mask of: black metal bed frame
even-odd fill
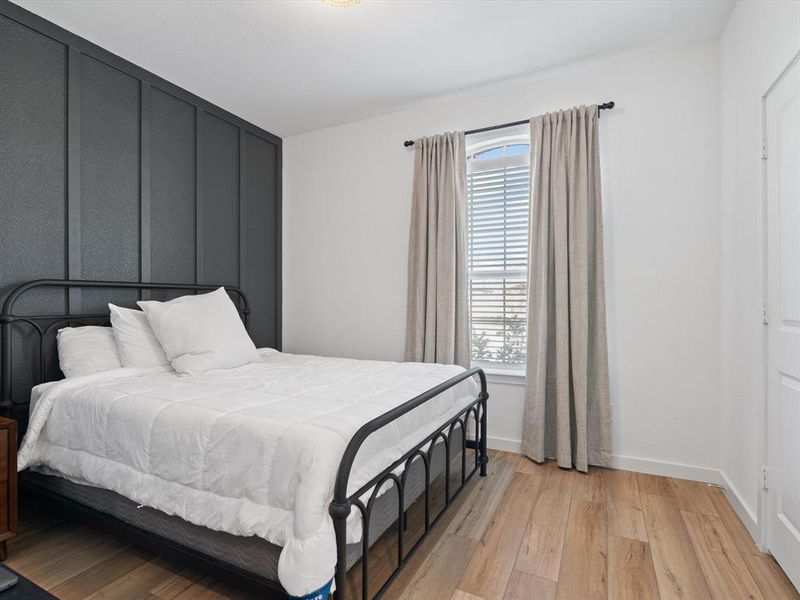
[[[398,496],[397,545],[397,565],[372,599],[380,598],[399,574],[406,563],[476,472],[485,477],[487,466],[487,384],[483,369],[473,368],[446,381],[366,423],[355,434],[348,444],[340,462],[329,512],[333,520],[337,549],[335,600],[348,600],[346,523],[354,506],[359,510],[362,524],[361,585],[361,600],[369,600],[369,572],[370,520],[375,501],[388,481],[392,482]],[[103,324],[109,321],[109,314],[71,314],[68,299],[66,314],[44,315],[15,315],[14,306],[25,293],[38,288],[60,288],[68,292],[81,289],[136,289],[140,295],[154,290],[195,292],[217,290],[217,285],[41,279],[25,283],[12,290],[6,298],[0,313],[0,413],[7,415],[29,403],[29,389],[16,403],[12,394],[13,367],[12,330],[14,324],[25,323],[38,334],[39,349],[38,383],[43,382],[47,375],[47,341],[59,326],[74,324]],[[347,492],[352,467],[360,449],[369,436],[459,383],[476,375],[480,382],[480,394],[464,408],[389,466],[352,493]],[[208,556],[49,491],[31,486],[31,491],[63,507],[68,512],[99,523],[105,528],[114,527],[136,543],[209,570],[212,574],[235,579],[251,587],[269,591],[272,597],[284,596],[285,592],[280,585]],[[424,503],[424,531],[406,553],[404,546],[404,532],[406,528],[405,495],[406,478],[416,460],[422,461],[425,472]],[[431,465],[435,449],[442,443],[445,451],[445,488],[444,505],[437,515],[431,520]],[[461,456],[460,485],[451,493],[451,442],[456,427],[461,429]],[[232,296],[246,327],[250,310],[246,295],[240,288],[224,286]],[[474,449],[474,465],[467,471],[467,448]],[[470,423],[475,425],[475,439],[467,439]],[[370,498],[365,502],[361,499],[368,493]]]
[[[472,368],[423,393],[363,425],[355,434],[346,448],[340,463],[334,488],[334,496],[328,511],[333,519],[337,545],[336,600],[347,600],[346,573],[346,523],[354,505],[360,512],[362,525],[361,600],[369,600],[369,529],[371,513],[374,503],[385,483],[391,480],[398,494],[397,565],[373,598],[380,598],[399,574],[407,561],[417,550],[429,532],[476,472],[485,477],[488,461],[486,449],[487,433],[487,404],[488,396],[485,373],[479,368]],[[364,441],[372,434],[455,385],[474,376],[479,376],[481,391],[476,399],[397,460],[354,492],[348,494],[349,477],[353,463]],[[413,462],[418,458],[423,461],[425,472],[424,505],[424,531],[408,552],[404,553],[404,532],[406,524],[404,495],[406,479]],[[439,439],[445,444],[445,490],[444,507],[431,522],[430,513],[431,461]],[[454,493],[450,495],[451,439],[456,426],[461,427],[461,481]],[[470,472],[466,470],[467,447],[476,449],[474,464]],[[474,417],[476,440],[471,442],[467,438],[469,418]],[[372,491],[366,504],[361,499],[372,487]],[[402,465],[403,469],[399,477],[394,470]]]
[[[45,380],[47,373],[47,339],[58,327],[73,324],[101,324],[109,322],[109,314],[70,314],[69,308],[72,298],[68,300],[66,314],[58,315],[14,315],[14,306],[25,293],[38,288],[58,288],[66,290],[95,289],[125,289],[136,290],[140,293],[153,290],[194,292],[203,291],[212,291],[221,286],[201,284],[176,284],[74,280],[40,279],[27,282],[13,289],[5,299],[0,317],[0,412],[8,416],[15,405],[27,405],[28,401],[15,403],[12,394],[12,366],[13,362],[12,341],[12,327],[14,323],[26,323],[39,335],[39,384]],[[246,328],[250,311],[248,300],[244,292],[237,287],[225,286],[226,291],[236,298],[236,306],[241,315]]]

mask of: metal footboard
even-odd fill
[[[346,524],[354,506],[360,511],[362,523],[361,588],[361,600],[371,600],[369,586],[369,529],[371,513],[376,499],[385,483],[391,479],[398,494],[397,549],[397,564],[386,581],[372,598],[380,598],[391,584],[434,526],[475,473],[485,476],[488,460],[486,448],[487,434],[487,403],[488,397],[485,373],[479,368],[472,368],[423,393],[365,424],[358,430],[349,443],[340,462],[329,512],[333,520],[337,546],[336,587],[335,600],[349,600],[347,586],[347,555]],[[353,463],[362,445],[369,436],[464,380],[478,375],[480,382],[480,393],[472,402],[404,455],[349,496],[347,490]],[[407,553],[404,548],[405,508],[404,493],[407,475],[412,464],[417,457],[422,461],[425,469],[424,508],[424,531]],[[445,467],[445,488],[444,507],[432,521],[430,513],[431,465],[434,450],[442,440],[446,454]],[[451,442],[456,427],[461,427],[461,470],[460,485],[450,494]],[[467,447],[476,449],[473,467],[467,472]],[[475,440],[467,440],[467,432],[470,419],[475,423]],[[365,504],[360,498],[371,489],[372,493]],[[393,472],[401,465],[403,470],[399,476]]]

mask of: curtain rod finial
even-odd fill
[[[406,147],[406,148],[414,146],[414,141],[412,140],[408,140],[404,141],[404,147]]]

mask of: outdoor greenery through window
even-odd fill
[[[468,156],[468,257],[470,313],[471,357],[474,364],[486,363],[518,369],[523,369],[526,359],[527,321],[526,315],[527,291],[529,189],[530,169],[530,146],[527,138],[513,138],[504,142],[480,146]]]

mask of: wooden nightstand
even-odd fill
[[[17,432],[16,421],[0,416],[0,561],[4,561],[7,557],[7,540],[16,534],[17,526]]]

